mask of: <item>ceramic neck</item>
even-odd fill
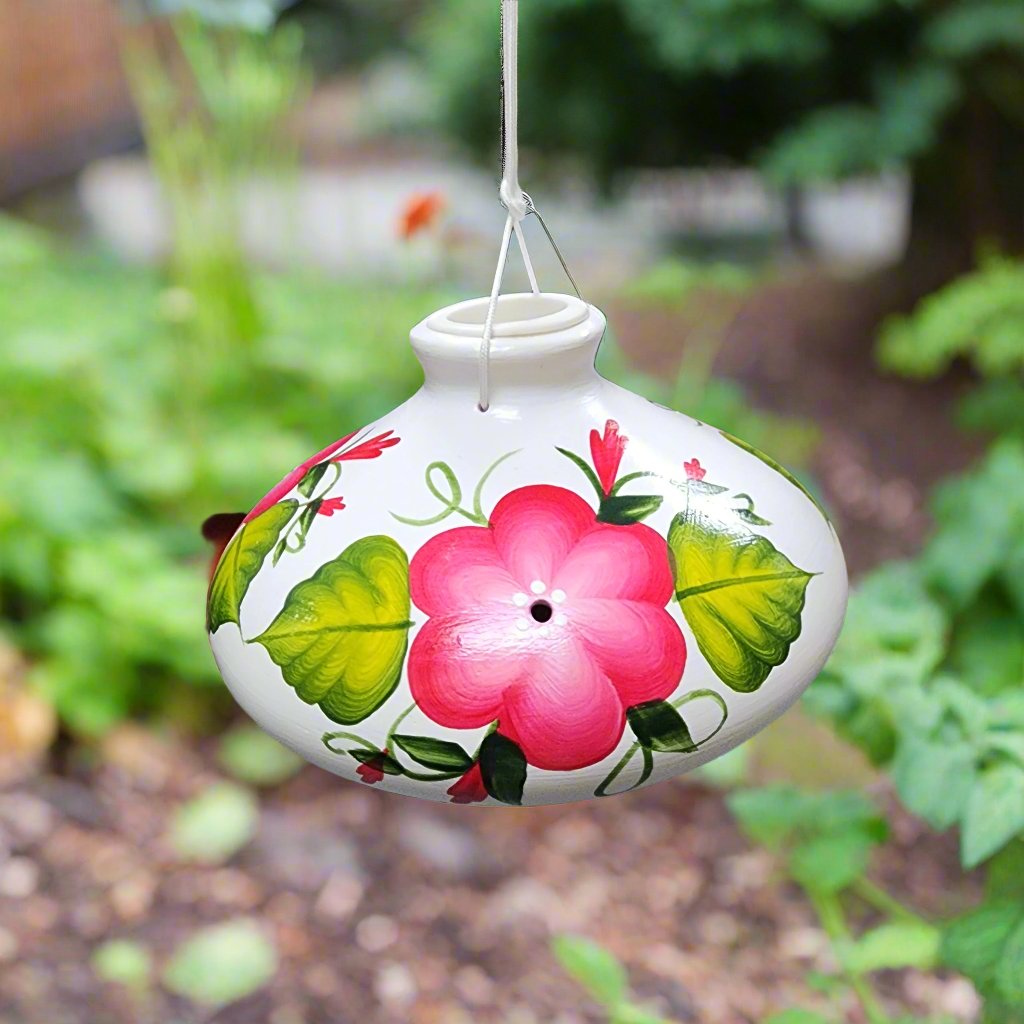
[[[490,360],[492,402],[500,404],[518,400],[524,393],[592,387],[599,379],[593,363],[607,324],[602,312],[577,298],[555,293],[501,295],[497,305]],[[479,385],[479,358],[489,299],[479,298],[452,305],[434,313],[411,331],[411,344],[424,370],[427,389],[463,389],[475,396]]]

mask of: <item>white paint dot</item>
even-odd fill
[[[568,620],[566,614],[561,614],[556,615],[554,619],[554,624],[557,626],[562,627],[567,624]]]
[[[565,601],[567,596],[564,590],[556,589],[551,593],[551,598],[554,603],[561,603]]]
[[[534,580],[531,584],[531,590],[535,595],[543,594],[547,588],[545,583],[539,580]]]
[[[518,619],[516,622],[516,628],[520,631],[526,631],[529,627],[529,622],[525,619]]]
[[[520,591],[513,596],[513,601],[516,606],[523,607],[528,603],[529,599],[528,595]]]
[[[550,629],[546,624],[539,629],[539,633],[541,637],[548,637],[550,633]]]

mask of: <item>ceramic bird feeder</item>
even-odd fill
[[[836,640],[846,607],[847,579],[840,543],[823,510],[798,481],[770,458],[714,427],[659,407],[601,378],[593,362],[607,322],[599,310],[576,297],[542,292],[473,300],[442,309],[414,328],[410,339],[426,375],[423,387],[401,407],[357,434],[340,439],[295,469],[250,512],[220,557],[209,592],[208,625],[214,655],[236,700],[261,727],[310,761],[343,777],[403,794],[458,803],[542,804],[614,795],[688,771],[730,750],[786,711],[819,672]],[[481,346],[488,333],[488,411],[479,408]]]

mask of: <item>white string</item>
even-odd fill
[[[518,124],[518,28],[519,0],[501,0],[502,72],[502,103],[501,126],[502,174],[499,196],[508,213],[505,225],[483,331],[479,359],[479,409],[485,413],[490,405],[490,359],[497,308],[513,232],[522,255],[532,292],[538,295],[539,287],[521,222],[530,214],[536,215],[578,297],[583,298],[563,256],[547,226],[529,195],[523,191],[519,182]]]
[[[533,294],[539,293],[539,287],[521,223],[532,210],[532,203],[520,186],[518,174],[518,0],[502,0],[501,12],[502,38],[502,179],[498,194],[508,213],[482,337],[479,365],[479,409],[486,412],[490,404],[490,356],[496,313],[511,237],[513,231],[522,255]]]

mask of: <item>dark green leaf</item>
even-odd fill
[[[760,516],[748,509],[739,509],[735,512],[739,518],[750,525],[762,527],[772,525],[770,521]]]
[[[362,764],[367,765],[389,775],[397,776],[404,774],[404,769],[393,757],[380,751],[374,751],[363,748],[355,748],[348,750],[349,755]]]
[[[520,748],[510,739],[494,731],[485,738],[480,748],[479,763],[485,788],[491,797],[507,804],[516,805],[521,804],[527,773],[527,762]]]
[[[316,487],[328,469],[330,464],[329,462],[324,462],[310,468],[300,482],[298,486],[299,493],[307,498],[311,497]]]
[[[659,752],[690,753],[697,749],[686,724],[679,712],[668,701],[651,701],[628,709],[627,718],[630,726],[641,745],[650,750]]]
[[[631,496],[617,495],[608,497],[603,500],[597,517],[598,521],[614,525],[628,525],[641,522],[660,508],[664,499],[660,496]]]
[[[605,494],[602,486],[594,471],[586,461],[576,454],[566,449],[556,446],[556,450],[561,454],[567,458],[582,471],[590,483],[594,488],[598,496],[601,501],[605,500]]]
[[[443,772],[453,771],[466,772],[473,764],[473,758],[457,743],[432,738],[395,734],[393,738],[398,747],[420,764],[428,768]]]

